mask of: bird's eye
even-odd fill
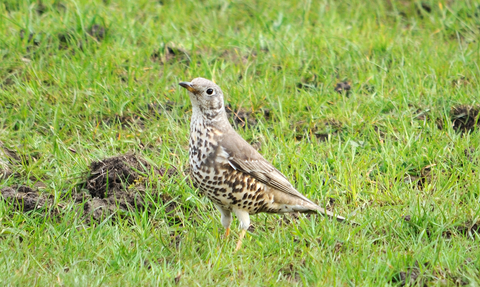
[[[212,95],[214,91],[212,91],[214,90],[210,88],[206,90],[206,92],[208,95]]]

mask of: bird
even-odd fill
[[[345,217],[337,215],[319,206],[295,189],[286,177],[235,131],[228,119],[225,107],[223,92],[218,85],[207,79],[199,77],[189,82],[180,82],[179,85],[187,90],[192,106],[192,112],[190,126],[189,151],[189,158],[190,174],[193,185],[209,198],[221,213],[221,223],[226,230],[225,237],[229,236],[233,212],[239,221],[240,232],[235,251],[241,248],[243,239],[250,224],[250,216],[259,213],[289,213],[293,212],[308,213],[320,213],[336,219],[341,222],[345,221]]]

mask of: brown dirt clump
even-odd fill
[[[51,198],[47,195],[39,193],[38,191],[26,186],[20,185],[14,185],[5,187],[0,191],[5,201],[11,204],[15,210],[20,211],[26,212],[38,209],[42,209],[47,208],[51,205]]]
[[[350,83],[346,82],[348,81],[344,81],[336,84],[335,91],[340,94],[344,94],[349,95],[351,88]]]
[[[177,172],[176,168],[172,167],[168,169],[164,167],[158,168],[151,165],[142,158],[133,154],[126,154],[93,162],[90,167],[90,171],[83,182],[73,189],[73,193],[62,197],[59,202],[54,203],[52,196],[23,185],[14,185],[5,187],[0,191],[4,200],[16,210],[25,212],[37,210],[46,215],[61,216],[61,211],[67,206],[72,206],[88,224],[94,221],[100,221],[112,215],[123,217],[136,210],[145,210],[149,212],[159,206],[164,210],[167,215],[168,224],[175,225],[182,223],[183,217],[176,214],[175,210],[180,206],[172,197],[162,192],[157,192],[158,188],[149,188],[153,191],[147,193],[147,189],[150,185],[163,184],[157,180],[162,180],[176,176]]]
[[[455,106],[451,108],[450,114],[453,128],[456,132],[467,133],[473,131],[480,126],[480,116],[479,118],[480,106],[460,105],[459,106]]]
[[[176,173],[176,169],[172,168],[167,171],[164,167],[162,170],[152,166],[143,159],[133,154],[127,154],[120,156],[112,157],[92,163],[90,167],[90,174],[86,180],[85,187],[93,198],[98,198],[105,199],[111,204],[118,204],[120,208],[127,210],[131,208],[137,208],[141,209],[145,208],[144,192],[146,188],[145,179],[152,170],[155,176],[163,177],[165,175],[172,176]]]

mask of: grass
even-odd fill
[[[5,285],[87,285],[91,286],[210,285],[327,285],[383,286],[388,285],[479,285],[480,264],[479,231],[480,222],[479,131],[458,133],[451,124],[451,108],[460,105],[477,105],[480,80],[480,6],[474,1],[289,1],[273,4],[266,1],[85,1],[6,1],[1,2],[0,41],[0,139],[21,157],[21,163],[10,166],[14,175],[0,180],[0,189],[17,184],[36,188],[52,198],[56,216],[47,216],[40,210],[25,212],[14,208],[9,201],[0,201],[0,284]],[[261,142],[261,153],[292,180],[301,192],[325,206],[333,202],[334,211],[344,215],[355,213],[354,220],[362,226],[353,227],[314,216],[286,217],[260,214],[251,218],[256,230],[248,234],[241,251],[233,253],[237,233],[225,241],[219,215],[211,203],[189,186],[186,174],[190,103],[185,91],[176,84],[200,76],[214,80],[222,87],[233,110],[250,111],[257,124],[237,131],[250,142]],[[133,151],[158,167],[175,167],[180,171],[175,177],[158,179],[150,173],[147,194],[155,191],[170,196],[178,205],[173,223],[164,206],[153,200],[154,208],[134,211],[125,216],[111,216],[88,225],[69,198],[88,174],[91,162]],[[347,81],[351,87],[349,94],[334,92],[337,82]],[[271,109],[271,117],[263,116],[263,109]]]

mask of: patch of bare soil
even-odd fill
[[[171,214],[167,221],[172,224],[179,224],[181,219],[172,212],[179,206],[168,194],[155,192],[147,194],[146,190],[151,181],[154,185],[159,181],[177,176],[177,170],[173,167],[167,169],[154,167],[140,157],[133,154],[126,154],[120,156],[112,157],[99,161],[93,162],[90,167],[90,172],[83,182],[75,189],[82,192],[74,192],[72,196],[68,196],[62,199],[63,201],[54,206],[51,196],[29,187],[15,185],[2,188],[1,193],[4,199],[16,210],[25,212],[35,210],[39,211],[47,215],[51,215],[53,210],[71,203],[82,208],[81,213],[87,223],[101,220],[113,214],[123,215],[136,210],[149,210],[154,209],[155,205],[164,206],[166,214]]]
[[[165,177],[169,178],[174,176],[178,173],[174,167],[169,169],[161,168],[159,169],[151,165],[141,158],[133,154],[128,154],[120,156],[112,157],[99,161],[93,162],[90,167],[90,174],[83,185],[93,199],[88,208],[95,210],[101,209],[107,212],[118,209],[126,211],[133,210],[143,210],[147,208],[151,208],[149,201],[144,200],[147,195],[145,192],[148,182],[147,178],[153,172],[154,177],[162,178]],[[167,200],[170,198],[160,197],[159,200]],[[159,195],[150,194],[154,199]]]
[[[13,206],[14,210],[26,212],[34,210],[44,210],[50,207],[52,199],[51,196],[44,194],[39,193],[38,191],[26,186],[20,185],[14,185],[10,187],[5,187],[0,191],[5,201]]]
[[[480,107],[478,106],[462,105],[452,107],[450,113],[453,129],[458,132],[465,133],[472,132],[480,126],[480,116],[479,118]]]

